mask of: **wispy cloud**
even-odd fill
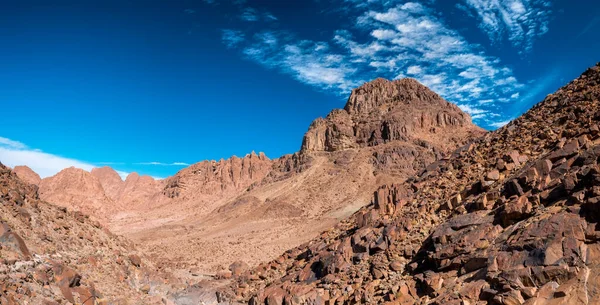
[[[523,86],[513,74],[511,69],[503,65],[498,58],[486,55],[479,45],[469,43],[459,32],[448,27],[435,11],[422,4],[410,2],[390,7],[389,2],[378,1],[380,9],[376,10],[357,2],[355,8],[350,12],[355,20],[356,28],[336,30],[329,41],[318,41],[299,38],[294,32],[278,29],[262,29],[257,32],[243,31],[247,39],[237,40],[236,47],[249,59],[267,67],[289,75],[301,82],[342,95],[348,94],[350,90],[364,82],[380,76],[395,79],[409,76],[415,78],[447,99],[460,105],[466,112],[470,112],[474,120],[484,123],[486,119],[498,117],[498,103],[509,101],[512,96],[518,96]],[[223,38],[223,42],[230,47],[230,39]]]
[[[509,40],[515,47],[523,47],[527,52],[532,50],[535,39],[547,33],[550,20],[552,3],[548,0],[464,0],[467,7],[459,4],[457,7],[471,10],[476,13],[480,23],[479,27],[486,32],[492,41],[497,42],[505,38]]]
[[[259,19],[259,15],[257,10],[251,7],[246,7],[241,14],[240,17],[242,20],[250,22],[258,21]]]
[[[502,127],[506,125],[512,121],[512,119],[508,119],[508,120],[499,121],[490,123],[489,126],[496,128],[498,128]]]
[[[577,39],[586,34],[597,25],[600,23],[600,17],[595,17],[595,18],[591,20],[583,30],[577,35],[575,39]]]
[[[192,14],[196,13],[196,11],[192,9],[186,9],[185,8],[184,13],[188,14]]]
[[[137,163],[134,164],[138,165],[150,165],[167,166],[189,166],[190,164],[182,162],[162,163],[164,162],[141,162]]]
[[[245,37],[244,33],[237,30],[226,29],[222,30],[222,40],[225,45],[230,48],[232,48],[244,41]]]
[[[9,139],[8,138],[0,137],[0,145],[5,146],[12,149],[26,149],[27,147],[26,145],[20,142]]]

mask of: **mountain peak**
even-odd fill
[[[382,78],[378,78],[370,82],[368,82],[353,90],[344,108],[348,112],[352,114],[365,115],[375,110],[379,107],[389,104],[416,104],[447,106],[449,103],[444,100],[437,94],[416,80],[411,78],[406,78],[392,81]]]
[[[13,170],[17,175],[19,178],[26,182],[30,184],[36,185],[40,185],[39,184],[41,180],[40,176],[30,168],[27,166],[15,166]]]
[[[448,139],[442,136],[447,129],[451,129],[453,134],[462,133],[482,133],[482,129],[472,124],[470,116],[462,111],[455,105],[446,101],[434,92],[414,79],[407,78],[393,81],[382,78],[378,78],[353,90],[344,109],[333,110],[325,119],[320,118],[314,121],[305,135],[302,146],[302,151],[332,151],[369,146],[373,146],[396,140],[408,141],[412,138],[418,137],[429,140],[447,141]]]
[[[91,171],[91,175],[97,178],[100,182],[107,196],[113,200],[117,200],[120,189],[123,183],[121,176],[112,168],[108,166],[97,168],[93,168]]]

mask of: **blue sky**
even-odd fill
[[[232,155],[242,156],[252,151],[262,151],[272,158],[297,151],[304,133],[313,119],[343,106],[351,89],[379,76],[391,79],[414,77],[472,115],[476,124],[492,130],[514,118],[598,61],[600,46],[600,3],[592,1],[507,0],[405,1],[374,0],[302,1],[54,1],[25,1],[0,3],[0,67],[0,104],[3,116],[0,122],[0,161],[8,165],[27,164],[46,177],[71,164],[88,170],[95,166],[110,165],[124,175],[133,171],[158,177],[170,176],[186,165],[202,160],[227,158]]]

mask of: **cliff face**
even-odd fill
[[[346,304],[366,303],[381,304],[600,304],[599,258],[600,238],[598,210],[600,174],[600,66],[597,65],[508,125],[456,150],[446,158],[433,163],[406,181],[381,187],[375,192],[370,205],[308,243],[292,249],[272,261],[239,275],[229,293],[234,299],[249,300],[251,304],[325,303]]]
[[[166,179],[166,186],[163,193],[170,198],[191,198],[195,196],[225,194],[238,192],[263,179],[272,167],[272,162],[262,152],[258,155],[253,152],[241,158],[234,156],[227,160],[213,161],[202,161],[182,170],[172,177]]]

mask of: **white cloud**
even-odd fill
[[[141,165],[150,165],[167,166],[189,166],[190,164],[182,162],[174,162],[170,163],[158,162],[153,161],[155,162],[142,162],[136,163],[134,164]]]
[[[278,19],[278,18],[269,12],[265,12],[263,15],[265,20],[270,21],[277,21]]]
[[[487,99],[483,100],[479,100],[478,103],[479,105],[483,105],[492,103],[495,101],[492,99]]]
[[[8,166],[13,167],[20,165],[26,165],[29,167],[43,178],[55,175],[55,174],[64,169],[72,166],[89,171],[96,166],[89,163],[69,158],[67,158],[31,149],[25,147],[21,148],[12,147],[8,145],[4,146],[0,146],[0,162]]]
[[[23,143],[0,136],[0,162],[12,168],[21,165],[26,165],[43,178],[53,176],[65,168],[74,167],[89,171],[101,165],[106,165],[125,164],[120,162],[105,162],[93,163],[43,152],[37,149],[30,148]],[[157,162],[149,162],[145,164],[172,166],[188,166],[189,164],[182,162],[165,163]],[[115,170],[123,180],[131,173],[123,171]],[[165,179],[160,177],[152,177],[157,180]]]
[[[407,74],[413,75],[420,74],[422,71],[421,67],[417,66],[409,66],[407,69]]]
[[[499,41],[506,37],[515,47],[523,47],[527,51],[531,51],[535,39],[547,33],[550,20],[551,6],[551,1],[546,0],[465,0],[466,5],[477,14],[480,22],[480,28],[487,33],[492,41]]]
[[[479,115],[482,117],[484,117],[480,115],[486,114],[488,111],[472,106],[464,104],[458,106],[461,110],[471,115]]]
[[[24,144],[20,142],[9,139],[8,138],[0,137],[0,145],[5,146],[9,147],[7,148],[18,149],[24,149],[28,147]]]
[[[487,124],[492,127],[498,128],[502,127],[506,125],[512,121],[512,119],[508,119],[510,120],[506,120],[494,122]]]

